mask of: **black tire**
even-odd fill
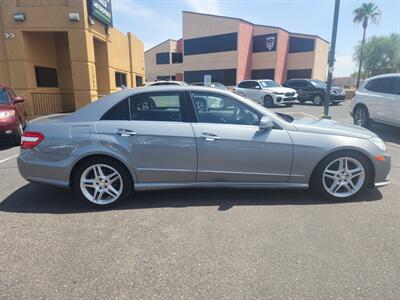
[[[324,102],[323,97],[321,94],[316,94],[318,95],[315,95],[312,99],[313,104],[318,106],[322,106]]]
[[[351,199],[355,197],[364,190],[369,184],[373,173],[370,165],[365,157],[361,154],[354,151],[343,150],[345,151],[341,151],[333,153],[321,160],[314,170],[310,182],[310,188],[317,193],[323,197],[329,200],[340,201],[346,201]],[[336,197],[328,192],[324,187],[323,178],[323,174],[328,165],[332,162],[341,157],[347,157],[352,158],[356,160],[362,165],[364,169],[365,175],[364,181],[360,189],[355,193],[347,197]]]
[[[72,186],[74,190],[78,195],[81,200],[88,205],[96,208],[105,209],[117,205],[126,200],[132,191],[133,185],[132,177],[127,169],[123,164],[116,160],[112,158],[106,157],[94,157],[89,159],[85,160],[78,165],[74,173],[73,178],[73,182]],[[114,169],[118,172],[122,179],[122,191],[117,199],[110,203],[104,204],[95,203],[89,200],[84,194],[81,188],[80,184],[80,180],[83,173],[91,166],[95,165],[100,164],[112,167]]]
[[[13,141],[13,145],[18,146],[22,145],[21,144],[21,138],[23,134],[24,128],[26,127],[22,126],[22,123],[20,123],[18,127],[17,131],[14,136]]]
[[[263,102],[265,107],[270,108],[272,108],[274,106],[274,102],[272,97],[268,95],[264,96]]]
[[[372,122],[369,116],[369,114],[368,110],[365,106],[359,105],[358,107],[357,105],[353,111],[353,120],[354,124],[365,128],[370,128],[372,124]]]
[[[300,98],[298,98],[298,102],[303,105],[303,103],[304,105],[306,101],[304,99]]]

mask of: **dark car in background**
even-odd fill
[[[21,97],[16,96],[16,95],[12,89],[5,86],[0,85],[0,144],[10,141],[19,144],[24,129],[27,123],[27,116],[23,106],[24,99]]]
[[[302,104],[307,101],[311,101],[315,105],[323,105],[324,103],[326,88],[327,86],[325,82],[319,80],[307,79],[292,79],[287,81],[284,85],[286,87],[292,88],[296,90],[298,95],[298,101]],[[338,87],[331,87],[331,104],[337,104],[345,100],[346,94],[342,88]]]

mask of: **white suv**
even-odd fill
[[[272,80],[265,79],[263,80],[245,80],[238,83],[234,88],[234,92],[241,95],[253,100],[267,107],[272,107],[278,104],[284,104],[288,106],[293,104],[297,99],[297,95],[296,90],[280,86],[279,84]]]
[[[364,127],[369,127],[374,122],[383,123],[398,126],[400,126],[400,74],[387,74],[369,78],[360,86],[352,100],[350,113],[352,116],[355,124]]]

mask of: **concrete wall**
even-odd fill
[[[91,25],[88,22],[87,0],[9,0],[0,2],[0,33],[9,32],[16,36],[12,39],[0,38],[0,82],[8,85],[15,89],[16,93],[26,98],[25,105],[29,114],[34,115],[31,100],[31,92],[74,92],[76,109],[98,98],[99,94],[109,93],[115,90],[115,71],[127,73],[127,86],[134,86],[136,75],[145,76],[143,43],[131,34],[127,36],[112,27],[107,35],[104,24],[94,18],[95,24]],[[37,89],[34,74],[34,65],[56,67],[59,81],[59,88]],[[24,13],[26,17],[25,21],[19,23],[12,18],[15,12]],[[69,12],[79,13],[81,21],[73,22],[68,19]]]
[[[328,62],[329,49],[329,45],[320,39],[316,39],[316,43],[315,46],[316,48],[314,52],[315,54],[314,59],[313,72],[313,76],[312,76],[314,79],[325,80],[327,76]]]
[[[238,82],[242,80],[247,79],[251,77],[252,63],[252,54],[253,28],[252,24],[244,22],[240,22],[238,36],[238,49],[237,51],[238,61],[236,77],[236,81]]]

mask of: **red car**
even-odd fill
[[[27,115],[24,109],[23,105],[24,99],[15,95],[14,91],[10,88],[0,85],[0,144],[2,144],[7,140],[11,139],[18,145],[24,129],[27,123]]]

